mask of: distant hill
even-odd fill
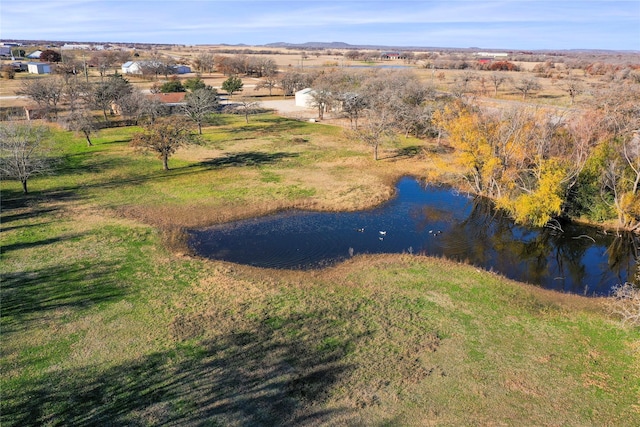
[[[278,42],[274,43],[265,44],[264,46],[269,47],[292,47],[309,48],[332,49],[340,49],[355,48],[357,47],[343,42],[308,42],[299,44],[295,44],[284,42]]]
[[[520,49],[488,48],[476,47],[459,48],[461,47],[423,46],[400,46],[378,45],[354,45],[343,42],[333,42],[311,42],[299,43],[277,42],[260,45],[266,47],[276,47],[298,49],[352,49],[375,50],[400,50],[423,51],[445,51],[474,52],[480,50],[488,52],[525,52]],[[634,54],[640,53],[639,51],[625,50],[582,49],[560,49],[556,50],[548,49],[539,49],[537,50],[527,50],[527,53],[532,53],[544,54],[553,53],[578,54],[582,53],[589,54],[613,54],[617,53]]]
[[[278,42],[259,45],[249,45],[244,43],[232,44],[220,44],[212,43],[205,46],[225,46],[238,48],[247,47],[285,48],[306,50],[323,49],[348,49],[412,51],[416,52],[423,51],[473,52],[481,50],[485,52],[503,52],[533,54],[570,54],[577,55],[581,54],[596,55],[629,54],[640,54],[638,50],[614,50],[592,49],[545,49],[531,50],[479,47],[465,47],[421,46],[373,45],[355,45],[343,42],[321,42],[316,41],[301,43]],[[25,45],[36,46],[59,47],[65,44],[82,43],[110,45],[131,48],[150,48],[171,46],[174,44],[158,43],[118,42],[105,42],[70,40],[65,41],[55,40],[28,40],[0,39],[0,42],[15,42]]]

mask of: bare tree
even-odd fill
[[[241,96],[236,102],[235,108],[239,109],[245,117],[246,123],[249,123],[249,115],[254,114],[259,110],[260,106],[259,102],[253,98],[246,96]]]
[[[214,57],[211,53],[207,52],[203,52],[196,56],[192,63],[195,69],[200,72],[212,73],[214,68]]]
[[[491,83],[494,89],[494,97],[497,96],[498,91],[499,87],[510,80],[510,78],[502,73],[497,72],[494,72],[489,76],[489,80]]]
[[[310,86],[312,82],[312,78],[306,74],[293,71],[280,74],[279,82],[281,89],[282,87],[284,97],[291,95],[298,91]]]
[[[393,117],[391,111],[387,109],[368,109],[366,112],[366,119],[365,124],[361,126],[358,130],[351,131],[351,134],[358,140],[372,147],[373,149],[373,157],[375,161],[379,160],[379,146],[385,141],[394,137],[393,122]]]
[[[571,105],[573,105],[577,96],[583,92],[583,85],[581,80],[570,74],[563,82],[564,90],[569,94],[571,101]]]
[[[48,131],[42,126],[35,126],[30,123],[24,124],[18,124],[14,122],[9,122],[0,124],[0,174],[2,178],[15,179],[21,181],[23,193],[28,195],[28,180],[32,175],[43,174],[49,172],[51,163],[49,158],[45,155],[46,151],[43,144]]]
[[[514,83],[514,87],[518,92],[522,93],[522,99],[525,100],[529,94],[536,91],[541,89],[541,86],[537,79],[533,78],[525,77]]]
[[[78,74],[83,73],[84,69],[84,63],[78,58],[73,54],[69,52],[65,52],[62,57],[62,62],[56,64],[54,69],[54,73],[62,76],[66,84],[72,78],[77,78]]]
[[[455,97],[460,98],[464,96],[469,93],[473,92],[473,89],[471,85],[474,81],[478,80],[478,76],[476,73],[469,71],[465,71],[460,75],[455,78],[454,81],[451,92]]]
[[[313,90],[309,93],[310,97],[308,104],[309,107],[316,108],[318,112],[318,118],[323,121],[324,118],[324,113],[330,109],[332,104],[334,100],[334,96],[330,90],[326,88],[319,88]]]
[[[114,102],[115,104],[122,98],[130,94],[133,90],[130,83],[120,75],[114,75],[109,77],[106,81],[97,83],[94,87],[92,93],[92,101],[94,106],[102,110],[105,121],[109,122],[107,111],[112,111]]]
[[[63,127],[70,131],[81,134],[85,137],[88,146],[92,146],[91,135],[97,132],[98,126],[95,119],[88,110],[84,109],[80,110],[76,109],[67,115],[62,122]]]
[[[118,63],[118,58],[116,52],[104,50],[105,51],[97,51],[92,54],[89,60],[89,64],[97,69],[102,80],[105,77],[109,69],[114,66]]]
[[[21,88],[17,92],[17,94],[26,96],[33,100],[44,113],[48,119],[51,119],[51,114],[57,118],[57,106],[61,99],[64,85],[60,78],[52,77],[47,77],[43,78],[27,79],[22,82]]]
[[[140,71],[145,78],[150,79],[158,79],[159,75],[164,75],[166,79],[170,74],[174,74],[175,61],[170,57],[157,52],[153,52],[148,60],[139,62]]]
[[[217,91],[209,87],[197,89],[185,96],[185,104],[183,108],[185,115],[195,122],[198,127],[198,133],[202,135],[202,123],[210,113],[214,112],[218,107]]]
[[[358,118],[362,115],[363,111],[367,108],[367,100],[365,96],[359,93],[355,92],[348,92],[342,95],[342,111],[350,120],[351,129],[358,130]]]
[[[269,90],[269,96],[272,96],[272,90],[277,87],[278,83],[278,76],[277,72],[273,72],[265,75],[261,81],[255,86],[255,90],[257,91],[265,88]]]
[[[90,84],[78,79],[69,79],[64,85],[62,94],[64,101],[68,104],[69,108],[72,112],[77,110],[83,108],[87,101],[91,92],[91,88]]]
[[[164,170],[169,170],[168,163],[169,157],[176,152],[178,148],[197,141],[196,135],[191,132],[191,128],[186,118],[181,119],[173,117],[157,120],[156,122],[145,125],[143,132],[135,134],[130,144],[137,150],[155,152],[162,161]]]
[[[274,75],[277,71],[277,66],[274,60],[272,59],[260,56],[251,56],[246,59],[245,64],[245,70],[246,74],[255,76],[260,78],[267,75]]]

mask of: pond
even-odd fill
[[[359,254],[402,253],[445,257],[493,271],[513,279],[560,291],[595,296],[609,294],[611,287],[633,277],[636,267],[637,238],[631,234],[612,235],[595,228],[568,223],[558,228],[529,228],[517,225],[506,216],[495,210],[487,200],[458,193],[449,187],[426,186],[412,178],[403,178],[397,183],[397,197],[378,208],[361,212],[328,213],[291,210],[276,214],[203,229],[190,231],[189,245],[199,256],[266,268],[289,269],[311,269],[329,266]]]

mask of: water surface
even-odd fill
[[[411,177],[398,181],[396,198],[373,210],[344,213],[323,213],[292,210],[268,216],[192,231],[189,244],[197,254],[205,257],[261,267],[287,269],[311,269],[331,265],[358,254],[393,253],[408,253],[447,257],[494,271],[513,279],[560,291],[590,295],[607,295],[613,286],[633,276],[636,266],[636,238],[628,233],[618,237],[604,234],[600,229],[564,223],[561,230],[548,228],[529,228],[516,225],[507,217],[494,210],[486,200],[465,195],[446,187],[424,186]]]

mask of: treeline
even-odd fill
[[[640,196],[637,189],[640,184],[640,108],[637,102],[640,97],[638,84],[612,85],[593,92],[593,102],[576,113],[569,113],[537,107],[515,106],[507,110],[489,111],[459,99],[434,114],[435,125],[447,135],[447,143],[453,150],[452,156],[440,165],[443,172],[458,176],[470,191],[492,198],[498,207],[505,209],[519,222],[541,226],[561,216],[585,218],[595,222],[613,222],[616,227],[635,231],[640,230]]]
[[[350,119],[352,136],[372,146],[376,160],[379,145],[399,134],[436,139],[448,154],[432,156],[440,171],[434,179],[453,179],[468,191],[493,199],[498,207],[507,211],[519,222],[541,226],[564,216],[611,224],[621,229],[640,231],[640,85],[632,81],[606,85],[590,91],[588,102],[584,102],[579,110],[570,111],[518,104],[504,109],[483,109],[473,98],[453,93],[441,94],[409,72],[372,70],[360,72],[335,70],[318,74],[310,81],[312,104],[322,119],[323,112],[332,111]]]

